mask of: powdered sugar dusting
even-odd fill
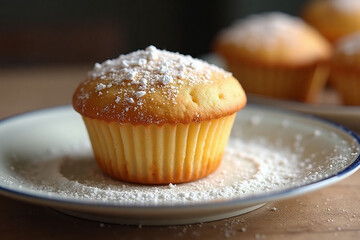
[[[196,84],[202,82],[207,82],[211,83],[210,79],[211,75],[211,71],[224,71],[214,66],[207,63],[201,60],[192,58],[192,57],[157,49],[153,46],[149,46],[145,51],[141,50],[125,55],[120,55],[118,59],[109,60],[101,64],[97,64],[91,74],[92,78],[110,79],[113,84],[119,84],[126,85],[130,79],[132,85],[140,85],[140,89],[145,90],[158,83],[166,85],[177,81],[179,76],[183,76],[187,78],[190,84]],[[194,73],[194,65],[199,66],[198,71]],[[208,72],[210,75],[202,76],[203,72]]]
[[[278,12],[269,13],[252,15],[236,22],[229,28],[223,31],[222,36],[224,41],[228,41],[243,46],[245,46],[249,49],[256,49],[264,46],[271,47],[279,43],[294,46],[298,43],[298,36],[302,34],[302,30],[306,25],[302,19]]]
[[[350,56],[353,55],[360,54],[360,33],[354,33],[356,34],[352,34],[343,38],[337,43],[336,47],[336,51],[338,51],[345,54]]]
[[[36,161],[24,162],[14,157],[12,169],[17,177],[2,180],[15,187],[27,188],[53,196],[104,202],[115,202],[124,205],[152,205],[181,204],[214,201],[250,196],[256,194],[293,187],[302,184],[320,179],[329,173],[329,169],[313,165],[311,158],[319,157],[314,154],[304,161],[301,159],[302,149],[296,147],[296,143],[304,139],[296,138],[294,144],[295,150],[283,147],[277,148],[271,143],[264,139],[248,142],[244,142],[238,139],[230,139],[223,162],[217,171],[206,178],[189,183],[152,186],[133,184],[114,180],[104,175],[93,160],[89,143],[79,146],[75,146],[68,149],[51,149],[45,158]],[[335,151],[328,156],[328,160],[333,164],[334,171],[346,165],[347,161]]]
[[[347,13],[357,13],[360,9],[360,1],[358,0],[329,0],[329,4],[335,9],[342,12]]]
[[[166,105],[171,106],[177,104],[177,97],[182,88],[187,87],[195,87],[199,85],[209,85],[214,84],[212,80],[215,74],[221,76],[228,77],[232,74],[204,61],[180,54],[158,49],[152,45],[143,50],[139,50],[125,55],[120,55],[117,59],[108,60],[102,63],[96,63],[93,70],[88,75],[88,79],[83,83],[76,96],[74,106],[83,113],[89,108],[98,112],[98,116],[109,115],[115,120],[122,122],[130,122],[125,112],[131,111],[132,121],[135,117],[139,122],[154,123],[150,120],[160,117],[145,115],[143,110],[153,105],[154,99],[152,93],[156,94],[157,103],[159,108]],[[100,100],[91,102],[97,102],[106,103],[106,106],[96,106],[87,103],[90,98]]]

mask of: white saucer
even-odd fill
[[[0,122],[0,194],[36,204],[52,207],[71,215],[104,222],[150,225],[164,225],[198,223],[226,218],[249,212],[262,206],[267,202],[280,200],[304,194],[332,184],[354,173],[360,167],[360,139],[353,133],[340,126],[320,119],[285,111],[281,111],[250,104],[238,114],[232,133],[230,144],[238,139],[245,143],[245,152],[247,151],[246,146],[256,146],[276,155],[285,153],[293,157],[296,164],[293,172],[282,173],[283,166],[274,166],[273,175],[274,179],[262,179],[261,191],[253,191],[254,186],[249,185],[249,189],[242,194],[236,191],[242,191],[241,182],[253,183],[245,179],[234,179],[237,184],[231,196],[225,194],[209,199],[198,197],[181,202],[142,202],[136,199],[132,203],[109,198],[102,199],[93,194],[88,199],[83,192],[70,188],[59,191],[46,186],[52,181],[56,181],[58,176],[64,183],[63,187],[76,185],[80,189],[93,189],[93,183],[97,187],[96,192],[112,188],[120,196],[122,190],[117,188],[122,184],[128,190],[139,188],[149,192],[151,188],[158,188],[160,194],[165,191],[171,192],[172,186],[138,186],[105,179],[105,186],[96,185],[96,179],[101,176],[94,164],[87,167],[95,174],[91,184],[91,175],[83,169],[72,168],[66,173],[60,169],[54,176],[23,174],[31,164],[38,164],[45,160],[50,163],[57,161],[62,154],[71,157],[73,151],[77,154],[87,147],[87,133],[80,117],[70,106],[66,106],[31,112],[6,119]],[[235,183],[225,181],[227,176],[240,169],[226,168],[228,163],[226,158],[219,170],[207,178],[188,184],[178,184],[174,191],[189,191],[189,185],[196,190],[196,185],[214,184],[214,190],[221,193],[221,187],[227,188]],[[224,182],[217,184],[215,180],[221,178],[224,170]],[[291,179],[291,181],[278,181],[282,177]],[[255,182],[258,173],[254,173],[251,177]],[[263,155],[259,152],[259,159],[254,160],[261,162]],[[85,142],[85,148],[76,148]],[[266,181],[271,181],[272,185],[266,186]],[[34,168],[34,173],[42,171]]]
[[[275,107],[284,108],[282,109],[292,110],[325,118],[338,123],[347,127],[355,131],[360,132],[360,106],[329,105],[323,104],[308,104],[299,102],[282,100],[261,96],[258,95],[248,94],[248,101],[251,103],[265,105]]]

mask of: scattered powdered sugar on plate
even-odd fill
[[[15,188],[27,189],[51,196],[69,199],[80,199],[94,201],[117,203],[121,205],[164,205],[211,202],[247,197],[256,194],[289,188],[317,180],[324,177],[325,172],[329,173],[327,169],[322,166],[312,166],[311,159],[303,161],[301,148],[299,151],[284,147],[277,147],[265,139],[246,142],[242,141],[237,138],[233,138],[229,141],[223,161],[218,170],[206,178],[192,182],[180,184],[156,185],[142,185],[123,182],[113,179],[103,174],[96,164],[93,158],[89,144],[76,146],[66,149],[52,149],[40,159],[28,161],[13,156],[11,168],[12,178],[2,179]],[[347,162],[335,152],[328,157],[329,165],[341,162],[345,166]],[[296,141],[301,141],[301,137],[297,137]],[[334,173],[339,169],[334,167]]]

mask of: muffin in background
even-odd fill
[[[102,171],[114,178],[130,182],[150,184],[163,184],[185,182],[204,177],[215,171],[220,164],[236,113],[246,104],[246,96],[239,82],[229,73],[217,67],[200,60],[179,54],[157,49],[151,46],[143,50],[139,50],[112,60],[108,60],[101,64],[97,64],[86,80],[78,86],[73,97],[73,106],[82,116],[88,131],[95,157]]]
[[[334,53],[331,60],[331,73],[330,77],[332,85],[338,92],[344,104],[349,105],[360,105],[360,39],[360,32],[341,38],[334,47]]]
[[[315,28],[327,39],[332,43],[334,43],[339,39],[347,35],[351,34],[355,32],[360,31],[360,0],[313,0],[308,2],[305,6],[303,11],[302,16],[306,22],[307,22]]]
[[[276,12],[253,15],[238,21],[228,28],[220,32],[214,42],[214,49],[219,55],[223,57],[227,65],[229,71],[233,73],[236,78],[241,79],[241,83],[246,92],[271,97],[290,100],[309,102],[315,102],[319,94],[322,90],[326,82],[328,74],[328,67],[327,62],[331,55],[331,48],[329,43],[315,30],[299,18],[282,13]]]

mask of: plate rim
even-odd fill
[[[271,107],[284,108],[290,111],[301,111],[306,114],[311,114],[315,113],[319,114],[336,115],[348,115],[356,117],[360,117],[360,106],[352,105],[345,105],[327,104],[317,103],[311,104],[300,102],[274,98],[255,94],[248,94],[248,104],[262,105]]]
[[[360,152],[352,163],[340,171],[327,177],[302,185],[253,195],[245,197],[240,197],[218,201],[214,201],[187,203],[180,203],[161,205],[143,205],[121,204],[113,202],[100,202],[97,200],[75,199],[71,199],[55,196],[47,197],[44,195],[33,194],[12,189],[0,185],[0,194],[5,196],[32,203],[55,207],[61,207],[65,209],[89,209],[89,206],[95,210],[110,210],[115,208],[122,211],[128,212],[139,211],[143,212],[146,211],[169,212],[170,209],[173,212],[190,212],[195,209],[198,211],[206,210],[210,208],[225,209],[241,206],[255,205],[261,203],[273,201],[280,199],[282,200],[309,193],[339,181],[355,173],[360,167]],[[353,131],[340,124],[334,122],[320,117],[277,107],[251,103],[246,106],[256,109],[262,109],[269,112],[274,112],[284,114],[290,114],[302,118],[314,120],[335,128],[350,136],[360,147],[360,136]],[[33,111],[29,111],[13,115],[0,120],[0,127],[7,123],[20,118],[30,117],[32,115],[44,114],[61,111],[74,111],[71,105],[62,105],[60,106],[43,108]]]

